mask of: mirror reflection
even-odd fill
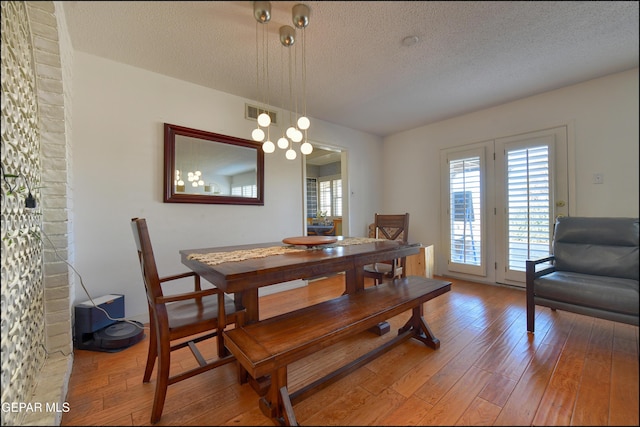
[[[342,235],[343,197],[342,167],[341,160],[342,155],[340,151],[314,147],[313,152],[305,157],[306,165],[306,207],[307,235]]]
[[[189,194],[218,195],[253,198],[257,197],[257,180],[256,153],[254,149],[198,139],[181,135],[176,135],[175,142],[175,162],[176,168],[174,181],[175,191]]]
[[[260,146],[252,141],[171,125],[165,123],[165,202],[240,204],[263,204],[263,166],[264,158]]]

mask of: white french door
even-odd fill
[[[484,243],[486,234],[485,205],[485,147],[478,147],[445,153],[443,160],[447,167],[443,169],[443,180],[446,184],[446,196],[443,200],[443,206],[446,210],[446,223],[444,227],[447,231],[448,237],[445,244],[448,256],[448,271],[477,275],[485,275],[487,262]]]
[[[567,126],[497,139],[462,147],[447,149],[441,153],[443,249],[447,257],[447,272],[456,275],[480,276],[487,281],[525,287],[525,260],[547,256],[550,252],[554,222],[557,215],[568,215],[568,168],[569,164]]]
[[[544,257],[550,255],[554,223],[557,215],[568,215],[567,142],[567,133],[566,126],[552,129],[500,139],[496,139],[496,222],[498,226],[496,230],[496,282],[525,286],[525,260]]]

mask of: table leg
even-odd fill
[[[359,290],[364,289],[364,271],[355,267],[345,271],[345,294],[353,294]]]
[[[258,291],[259,290],[255,289],[240,292],[235,295],[236,304],[240,299],[242,307],[244,307],[246,311],[245,318],[245,324],[256,322],[259,320],[259,306]]]
[[[364,266],[358,265],[353,267],[345,272],[345,294],[351,294],[364,289],[365,278],[364,273]],[[390,326],[388,322],[384,321],[369,329],[369,331],[380,336],[390,332]]]

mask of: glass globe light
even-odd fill
[[[252,131],[252,139],[255,141],[260,141],[264,140],[265,134],[263,130],[259,128],[257,128]]]
[[[291,137],[292,141],[297,142],[298,142],[302,141],[303,137],[303,135],[301,131],[297,129],[295,129],[294,135]]]
[[[183,180],[179,180],[178,183],[179,186],[184,186],[185,184]]]
[[[275,150],[275,146],[273,142],[269,140],[268,140],[263,143],[262,148],[265,153],[273,153]]]
[[[266,127],[270,125],[271,121],[271,120],[270,116],[266,113],[265,114],[264,112],[260,114],[257,119],[258,124],[262,127]]]
[[[194,172],[194,175],[197,176],[201,176],[201,171],[198,170]]]
[[[193,181],[192,183],[192,187],[197,187],[198,185],[197,181]]]
[[[292,139],[293,135],[294,135],[296,130],[295,127],[291,126],[286,130],[286,136]]]
[[[309,128],[310,126],[310,121],[307,117],[303,116],[301,116],[298,120],[297,122],[299,129],[305,130]]]
[[[286,151],[285,155],[288,160],[292,160],[296,158],[297,154],[296,154],[295,150],[294,150],[290,148],[290,149]]]
[[[278,147],[282,149],[286,149],[288,147],[289,143],[289,142],[284,136],[280,138],[279,138],[277,142]]]
[[[200,186],[203,186],[204,185],[204,181],[203,180],[200,180],[196,183]]]
[[[313,146],[307,141],[306,141],[301,145],[300,150],[302,154],[306,155],[310,154],[313,150]]]

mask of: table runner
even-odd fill
[[[212,266],[227,262],[241,261],[249,259],[260,258],[275,255],[279,255],[310,250],[315,250],[319,249],[368,243],[385,240],[386,239],[366,238],[353,237],[355,238],[346,238],[335,243],[308,248],[302,248],[298,246],[276,246],[264,248],[259,248],[239,250],[228,252],[215,252],[202,254],[198,253],[189,254],[186,258],[202,262]]]

